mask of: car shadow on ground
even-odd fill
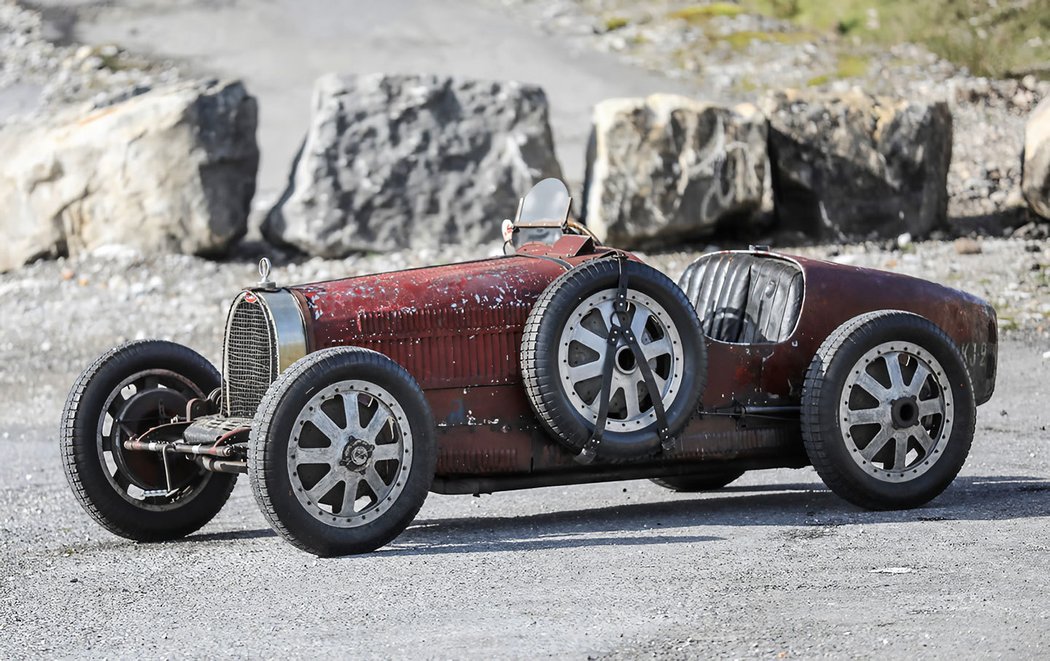
[[[175,541],[197,542],[239,540],[255,539],[271,537],[275,537],[278,533],[268,528],[262,529],[251,529],[221,532],[215,533],[203,533],[195,534],[181,540]]]
[[[837,525],[970,520],[989,521],[1050,516],[1050,479],[1031,476],[966,476],[958,478],[946,492],[923,508],[897,511],[866,511],[850,505],[816,482],[727,487],[716,492],[700,494],[675,494],[664,500],[513,516],[417,519],[409,528],[379,553],[401,555],[542,550],[581,547],[695,543],[724,539],[716,536],[694,534],[699,526],[750,526],[825,527]],[[250,529],[226,532],[197,534],[186,538],[186,542],[266,538],[275,535],[270,529]]]

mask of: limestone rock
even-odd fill
[[[1035,213],[1050,220],[1050,96],[1041,102],[1032,113],[1026,124],[1024,150],[1022,184],[1022,192],[1030,207]]]
[[[0,151],[6,155],[0,169],[0,231],[5,239],[0,246],[0,271],[6,271],[37,258],[86,251],[108,244],[129,245],[143,252],[220,253],[245,233],[259,156],[255,138],[257,115],[256,103],[239,82],[189,82],[156,89],[119,103],[87,112],[70,110],[30,125],[7,125],[0,133]]]
[[[947,222],[947,174],[951,156],[952,118],[946,102],[929,103],[870,96],[856,90],[841,95],[795,91],[777,92],[766,97],[761,104],[770,121],[770,155],[776,216],[782,228],[803,230],[810,235],[831,240],[897,236],[905,232],[921,238]]]
[[[453,243],[474,244],[499,238],[501,220],[514,214],[518,200],[538,179],[562,175],[553,150],[546,97],[541,88],[514,83],[481,81],[434,76],[390,75],[339,76],[332,74],[318,79],[314,93],[311,125],[284,194],[265,220],[262,233],[271,241],[322,257],[340,257],[356,251],[379,251]]]
[[[765,117],[751,104],[731,108],[673,95],[655,95],[644,98],[606,100],[595,107],[584,196],[586,224],[605,242],[618,247],[665,245],[710,235],[719,227],[736,222],[747,222],[761,206],[768,167],[766,151],[767,130]]]

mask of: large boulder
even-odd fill
[[[906,232],[919,237],[946,223],[948,198],[946,184],[952,144],[952,118],[946,102],[914,102],[896,98],[874,97],[855,90],[841,95],[813,92],[784,91],[768,95],[761,104],[770,121],[769,139],[773,189],[777,218],[782,228],[800,230],[819,238],[836,240],[897,236]]]
[[[1050,97],[1046,97],[1034,110],[1026,123],[1024,149],[1022,184],[1022,193],[1033,211],[1044,218],[1050,219]]]
[[[146,252],[158,251],[217,255],[245,233],[259,156],[255,138],[257,104],[239,82],[183,82],[149,91],[122,102],[86,112],[69,110],[29,125],[9,125],[0,132],[0,153],[5,154],[0,169],[0,224],[0,271],[6,271],[36,258],[82,252],[105,244],[124,244]]]
[[[768,165],[766,152],[767,124],[764,116],[751,104],[731,108],[673,95],[654,95],[646,98],[610,99],[595,106],[584,196],[586,224],[604,241],[620,247],[667,245],[712,234],[718,227],[748,222],[761,207]]]
[[[263,223],[263,234],[274,243],[291,246],[314,256],[339,257],[357,251],[382,251],[447,243],[475,244],[500,237],[500,220],[513,214],[519,199],[537,179],[562,175],[554,155],[546,95],[538,86],[416,75],[331,76],[320,77],[315,86],[311,124],[301,151],[293,165],[287,190]]]

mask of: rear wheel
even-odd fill
[[[198,353],[175,343],[150,340],[121,345],[100,357],[76,380],[64,409],[61,436],[62,459],[67,479],[82,507],[112,533],[138,541],[156,541],[180,538],[202,527],[223,507],[234,485],[237,476],[209,472],[183,457],[168,455],[167,475],[161,453],[123,449],[123,441],[185,414],[187,401],[203,397],[219,386],[220,376],[214,367]]]
[[[832,490],[850,502],[869,509],[895,509],[920,506],[940,494],[956,476],[967,457],[973,437],[976,413],[970,380],[959,351],[947,335],[928,320],[914,314],[892,311],[864,314],[843,324],[824,341],[807,372],[803,388],[802,429],[806,450],[819,475]]]
[[[743,475],[745,471],[725,471],[721,472],[690,475],[670,476],[650,479],[653,483],[673,491],[688,493],[720,490]]]
[[[249,475],[256,499],[274,529],[298,548],[323,556],[364,553],[385,545],[404,530],[422,505],[430,488],[436,464],[436,446],[431,412],[421,389],[404,369],[380,353],[358,348],[333,348],[310,354],[290,367],[270,386],[253,423],[250,441]]]

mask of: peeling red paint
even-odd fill
[[[345,279],[292,288],[306,307],[310,350],[349,345],[379,350],[406,368],[425,391],[438,426],[439,450],[438,476],[495,475],[580,470],[572,452],[548,437],[534,416],[521,383],[519,360],[522,329],[532,306],[549,283],[570,268],[609,253],[584,237],[567,236],[554,245],[528,244],[513,256]],[[708,413],[693,420],[670,453],[659,458],[639,460],[651,465],[709,460],[743,460],[770,465],[805,465],[798,421],[748,421],[710,413],[742,406],[798,406],[805,372],[820,344],[837,326],[857,315],[879,309],[895,309],[919,313],[940,327],[963,349],[979,403],[989,397],[994,386],[996,342],[994,311],[985,303],[965,293],[906,276],[814,260],[769,254],[798,263],[806,283],[799,323],[784,342],[744,345],[708,340],[708,383],[700,407]]]

